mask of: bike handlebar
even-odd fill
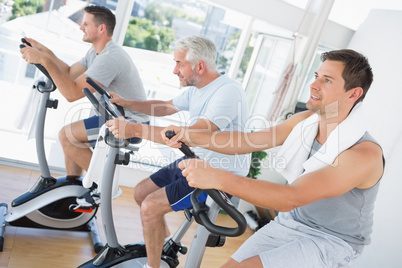
[[[53,92],[56,88],[56,86],[50,75],[43,65],[39,64],[33,64],[52,82],[53,87],[52,90]],[[20,47],[21,49],[25,47],[24,43],[25,44],[28,46],[32,47],[32,46],[25,38],[21,38],[21,42],[24,44],[20,44]]]
[[[86,77],[86,82],[94,88],[99,94],[104,95],[105,95],[110,99],[112,98],[110,94],[96,83],[91,77]]]
[[[245,217],[236,209],[224,192],[214,189],[195,189],[191,196],[191,202],[193,207],[193,211],[196,222],[202,225],[209,231],[216,234],[221,235],[233,237],[242,235],[246,231],[247,223]],[[230,228],[216,225],[211,222],[208,216],[209,207],[203,202],[199,202],[198,198],[204,190],[238,225],[234,228]],[[182,142],[182,146],[179,149],[189,158],[198,158],[195,154],[186,144]],[[170,139],[176,134],[172,131],[167,131],[165,135]]]
[[[104,101],[105,105],[109,108],[108,111],[112,114],[114,118],[121,116],[124,117],[125,112],[124,111],[123,107],[120,106],[116,104],[113,104],[110,100],[112,97],[108,92],[95,82],[90,76],[86,77],[86,82],[90,85],[100,94]],[[111,118],[109,117],[105,117],[107,120]]]
[[[181,150],[183,154],[189,158],[197,158],[199,157],[195,155],[195,153],[185,144],[183,142],[181,148],[179,148],[180,152]],[[165,135],[167,135],[165,136],[170,139],[176,134],[173,131],[167,131]]]

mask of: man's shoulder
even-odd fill
[[[357,166],[360,162],[365,164],[360,168],[362,173],[363,171],[366,179],[359,184],[356,188],[365,189],[369,188],[375,185],[379,181],[383,174],[385,165],[385,161],[382,149],[381,149],[380,145],[371,140],[366,140],[362,142],[357,143],[348,149],[342,152],[342,159],[343,163],[356,163]]]
[[[114,64],[115,67],[122,70],[130,70],[134,64],[134,63],[129,55],[123,48],[112,41],[109,41],[109,42],[103,52],[99,55],[99,59],[102,59],[101,62],[106,62],[111,65]]]
[[[314,115],[314,113],[310,111],[306,110],[308,111],[303,111],[295,114],[293,115],[289,118],[284,121],[285,124],[287,124],[293,128],[295,126],[301,122]]]
[[[218,78],[212,83],[211,82],[212,87],[211,91],[213,91],[217,93],[226,96],[224,97],[230,96],[234,97],[234,94],[238,93],[243,95],[244,91],[244,90],[241,84],[237,81],[232,79],[225,75],[223,75]]]
[[[377,156],[381,155],[382,156],[383,154],[381,145],[373,138],[369,135],[365,134],[363,137],[352,146],[349,148],[357,153],[359,153],[366,156],[370,153],[374,155],[371,156],[377,155]]]
[[[224,74],[222,75],[221,75],[215,80],[217,81],[222,85],[227,85],[236,86],[242,88],[242,87],[241,83],[229,77],[228,75]]]
[[[128,53],[123,49],[123,47],[117,44],[113,41],[112,40],[108,42],[106,47],[105,48],[105,55],[109,55],[118,60],[120,59],[115,57],[122,57],[120,56],[129,57]]]

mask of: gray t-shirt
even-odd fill
[[[380,182],[368,189],[355,188],[340,196],[331,198],[327,198],[298,208],[294,209],[295,215],[295,220],[314,228],[341,238],[348,243],[357,251],[361,253],[364,246],[370,243],[370,236],[372,231],[374,202],[375,202]],[[367,131],[363,136],[356,144],[365,141],[371,141],[378,144]],[[312,149],[311,155],[318,151],[321,145],[317,142],[315,142]]]
[[[109,41],[99,55],[96,52],[92,46],[83,58],[79,62],[87,69],[85,74],[102,84],[105,88],[105,90],[114,92],[126,99],[141,101],[146,101],[146,96],[142,81],[140,77],[137,69],[130,57],[123,49],[123,48],[112,41]],[[125,115],[128,120],[142,123],[149,121],[149,116],[133,111],[125,109]]]

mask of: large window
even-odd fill
[[[25,36],[31,37],[46,45],[61,59],[69,64],[73,64],[83,56],[90,46],[82,41],[82,33],[79,28],[83,7],[92,1],[71,0],[67,1],[13,1],[19,5],[7,6],[5,13],[1,9],[0,40],[0,87],[2,92],[1,109],[4,115],[1,120],[0,130],[2,137],[0,158],[23,162],[37,163],[34,139],[28,139],[30,125],[28,121],[24,130],[15,127],[23,119],[29,119],[32,114],[31,108],[33,91],[32,86],[35,80],[41,73],[33,66],[22,60],[19,51],[20,39]],[[218,57],[221,61],[219,66],[221,71],[227,71],[234,48],[227,43],[235,44],[241,30],[224,22],[226,10],[203,1],[156,1],[135,1],[124,40],[124,47],[136,64],[144,83],[149,99],[172,99],[184,90],[180,88],[178,78],[172,73],[174,65],[171,42],[176,39],[189,34],[204,34],[213,40],[218,48]],[[59,92],[55,91],[51,96],[59,101],[58,110],[48,109],[45,130],[45,145],[50,166],[64,169],[63,153],[58,140],[58,132],[64,125],[87,116],[91,106],[85,99],[69,104]],[[156,166],[162,165],[166,155],[171,155],[171,150],[155,144],[144,142],[135,162],[147,158],[146,162]],[[180,114],[165,118],[152,118],[152,125],[184,124],[187,114]],[[105,0],[95,2],[115,10],[119,1]],[[233,50],[227,53],[226,49]]]
[[[83,7],[92,1],[71,0],[67,1],[38,1],[24,1],[25,6],[39,3],[39,6],[27,8],[35,14],[27,14],[23,7],[19,9],[8,7],[6,13],[1,13],[3,20],[0,26],[0,84],[2,93],[1,110],[7,117],[2,116],[0,130],[2,136],[0,157],[26,162],[37,162],[33,139],[27,141],[28,129],[22,130],[15,127],[21,118],[25,119],[32,101],[32,84],[40,73],[36,68],[22,60],[19,51],[20,37],[28,36],[45,44],[60,58],[68,64],[72,64],[80,59],[91,45],[82,41],[82,33],[79,29]],[[137,66],[144,83],[148,98],[168,100],[180,94],[183,90],[179,85],[179,80],[173,73],[172,40],[191,34],[203,34],[214,41],[218,49],[218,67],[221,72],[228,72],[241,34],[245,15],[235,11],[215,6],[209,1],[163,1],[159,0],[149,1],[135,1],[124,39],[124,47]],[[292,42],[290,32],[276,27],[260,20],[254,20],[249,41],[236,78],[244,85],[252,115],[266,116],[273,100],[273,94],[281,77]],[[58,131],[65,125],[88,115],[91,106],[85,99],[69,104],[56,90],[51,97],[59,100],[59,108],[55,110],[48,110],[45,131],[47,153],[50,165],[64,169],[63,153],[58,140]],[[147,163],[156,166],[162,165],[166,155],[172,155],[172,150],[161,145],[145,142],[135,162],[148,157]],[[170,124],[184,124],[186,117],[185,112],[165,118],[152,118],[152,124],[163,126]],[[95,1],[114,10],[118,5],[118,0]],[[9,21],[3,18],[12,16],[17,17]]]
[[[280,81],[287,62],[292,43],[291,39],[267,35],[259,35],[257,39],[245,78],[243,84],[246,91],[250,113],[255,119],[249,127],[252,128],[264,128],[266,127],[264,118],[267,118],[269,112],[272,107],[275,94],[274,95]]]

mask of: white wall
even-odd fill
[[[374,77],[374,82],[365,100],[365,106],[371,109],[367,109],[367,115],[370,120],[370,132],[379,142],[383,147],[386,160],[386,169],[380,185],[380,191],[376,202],[374,214],[374,226],[371,245],[367,246],[357,268],[375,268],[379,267],[396,268],[402,267],[402,180],[402,140],[401,136],[402,124],[402,87],[400,82],[402,74],[402,55],[401,51],[402,45],[402,11],[372,10],[365,21],[356,32],[349,46],[367,56],[373,69]]]
[[[248,5],[242,0],[233,0],[229,1],[225,0],[213,0],[214,5],[222,6],[239,12],[261,20],[293,32],[297,32],[302,35],[308,35],[311,24],[314,20],[314,14],[305,14],[304,9],[300,8],[281,0],[253,0],[252,4]],[[321,42],[336,47],[343,47],[347,45],[354,33],[354,31],[337,23],[328,20],[325,24],[321,37]],[[307,23],[300,24],[304,16]],[[319,1],[315,0],[317,4],[321,4]]]

